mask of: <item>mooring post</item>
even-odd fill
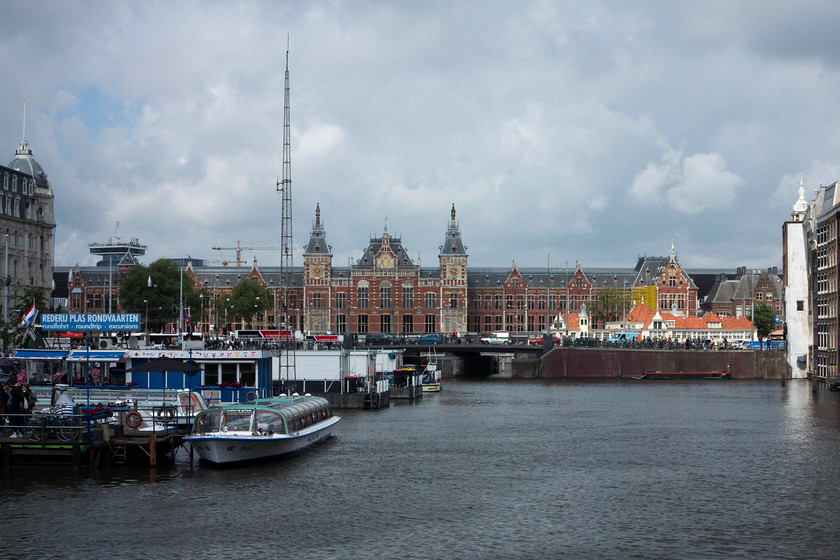
[[[149,450],[150,466],[156,466],[156,442],[155,433],[151,433],[149,440]]]

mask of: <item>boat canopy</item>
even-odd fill
[[[196,417],[192,435],[205,435],[214,433],[237,432],[258,432],[264,434],[290,434],[316,424],[333,416],[328,400],[321,397],[300,397],[296,398],[280,398],[258,399],[250,403],[242,403],[204,410]]]
[[[89,360],[92,362],[117,362],[122,361],[126,354],[125,350],[117,351],[73,350],[66,359],[69,361],[74,361],[83,362]]]
[[[14,359],[23,360],[61,360],[67,357],[69,351],[65,350],[45,350],[43,349],[39,350],[31,349],[29,350],[20,350],[15,353],[13,357]]]

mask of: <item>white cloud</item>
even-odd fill
[[[829,26],[840,10],[830,3],[811,5],[808,10],[756,10],[736,5],[707,10],[688,4],[559,3],[536,0],[523,3],[316,3],[180,3],[106,4],[84,12],[66,3],[13,3],[0,25],[0,54],[16,63],[6,68],[0,139],[10,161],[20,139],[22,100],[27,99],[27,139],[56,190],[57,242],[67,262],[92,262],[85,244],[109,238],[118,219],[123,233],[148,245],[147,262],[162,256],[216,256],[209,247],[241,241],[263,246],[276,244],[280,201],[273,184],[282,169],[284,76],[287,32],[291,35],[290,67],[295,245],[304,244],[318,202],[336,255],[357,253],[388,219],[389,230],[401,233],[409,250],[430,263],[442,238],[453,201],[473,265],[542,264],[546,251],[589,264],[631,264],[637,254],[665,251],[674,237],[683,256],[724,265],[770,266],[779,264],[779,224],[788,217],[802,175],[808,191],[836,179],[840,149],[840,121],[834,93],[840,89],[840,58],[829,42],[788,34],[781,49],[778,30]],[[617,243],[615,231],[636,231],[632,239]],[[763,201],[744,214],[744,203]],[[731,243],[748,235],[753,243]]]
[[[637,174],[630,189],[630,193],[639,203],[667,207],[682,213],[695,214],[714,209],[727,210],[735,201],[737,189],[744,183],[741,178],[726,169],[726,163],[722,155],[717,153],[697,154],[686,157],[680,152],[671,151],[667,152],[659,163],[649,163],[645,170]]]

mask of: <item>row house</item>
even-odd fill
[[[642,339],[667,340],[682,342],[689,340],[710,340],[717,344],[742,340],[754,340],[754,326],[750,320],[744,317],[719,317],[713,313],[707,313],[700,316],[685,316],[680,314],[675,307],[669,311],[661,309],[655,311],[644,304],[637,304],[620,324],[607,325],[614,330],[619,328],[639,332]]]
[[[590,323],[593,307],[601,294],[609,292],[626,301],[625,307],[619,311],[623,314],[639,303],[669,310],[674,309],[685,316],[696,316],[698,309],[698,287],[680,264],[673,249],[668,257],[639,257],[635,269],[599,269],[585,270],[578,262],[571,271],[557,267],[553,270],[521,269],[514,263],[509,271],[488,268],[471,269],[468,274],[469,305],[468,322],[471,332],[503,331],[522,332],[545,332],[547,323],[555,331],[576,332],[568,327],[572,321],[578,322],[581,310],[590,309],[585,322],[587,329],[597,329],[605,326]]]
[[[736,279],[729,279],[725,274],[721,274],[714,286],[701,304],[701,308],[704,312],[713,313],[720,317],[740,317],[751,316],[752,308],[756,302],[766,303],[772,307],[776,315],[783,321],[785,316],[785,311],[782,279],[779,275],[778,267],[772,267],[765,270],[749,270],[745,267],[738,267]]]

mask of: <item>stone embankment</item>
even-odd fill
[[[729,372],[732,379],[780,379],[788,377],[785,351],[771,350],[761,351],[745,350],[712,351],[706,350],[657,350],[582,348],[554,348],[540,359],[537,368],[529,367],[523,362],[520,367],[511,363],[513,377],[572,378],[628,378],[637,377],[649,372]]]

